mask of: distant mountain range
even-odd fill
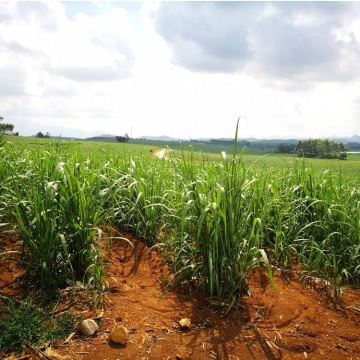
[[[244,138],[238,139],[239,142],[246,141],[254,144],[259,143],[276,145],[277,144],[297,144],[301,140],[306,140],[309,138],[287,139],[259,139],[250,137],[248,138]],[[148,140],[169,142],[172,141],[186,141],[186,142],[190,141],[189,139],[185,139],[177,138],[165,135],[157,136],[149,136],[145,135],[137,138],[138,139],[143,139]],[[344,144],[355,143],[360,143],[360,135],[352,135],[354,136],[344,137],[333,136],[328,139],[332,141],[339,142]],[[194,142],[214,143],[217,142],[231,142],[235,139],[231,138],[199,138],[190,140]],[[104,134],[91,137],[87,137],[85,140],[111,139],[115,139],[116,135],[108,134]],[[324,137],[321,139],[326,139]]]
[[[170,137],[166,135],[163,135],[159,136],[142,136],[137,139],[141,139],[152,140],[161,141],[184,141],[184,139],[178,138],[176,138]]]
[[[332,141],[346,143],[352,143],[352,142],[356,143],[360,143],[360,136],[358,135],[354,135],[351,137],[345,137],[341,138],[334,136],[330,138]]]
[[[182,142],[188,144],[191,142],[193,144],[203,145],[232,146],[234,138],[210,138],[186,139],[176,138],[164,135],[160,136],[143,136],[133,139],[138,141],[147,140],[151,144],[163,147],[167,143],[173,142],[177,143]],[[296,138],[284,139],[279,138],[271,139],[259,139],[251,137],[247,138],[238,138],[238,146],[245,147],[250,147],[255,149],[272,150],[279,148],[280,145],[286,145],[294,148],[300,140],[307,140],[310,138],[302,138],[294,139]],[[91,137],[85,137],[87,138],[79,137],[75,138],[65,137],[51,136],[52,139],[87,141],[116,142],[116,135],[108,134],[104,134]],[[356,151],[360,150],[360,135],[354,135],[350,137],[328,137],[329,140],[339,143],[342,143],[350,149]],[[323,137],[319,139],[326,139],[326,137]]]
[[[57,133],[55,131],[51,133],[53,139],[61,138],[62,139],[87,140],[109,139],[107,140],[115,139],[116,135],[110,134],[104,134],[98,135],[94,132],[81,132],[76,136],[72,137],[59,135],[59,136],[53,135]],[[301,140],[306,140],[309,138],[298,138],[282,139],[278,138],[260,139],[252,137],[246,138],[238,138],[239,142],[243,141],[247,141],[251,143],[272,143],[279,144],[283,143],[292,144],[297,144]],[[166,135],[156,136],[151,136],[146,135],[136,138],[138,139],[142,139],[155,141],[170,142],[190,141],[190,139],[184,139],[172,137]],[[352,143],[360,143],[360,135],[354,135],[350,137],[342,137],[336,136],[328,137],[328,139],[336,142],[340,142],[345,144]],[[191,139],[191,141],[198,142],[232,142],[234,138],[217,138],[197,138]],[[327,137],[322,137],[320,138],[324,139]]]
[[[238,141],[247,141],[255,143],[258,142],[266,142],[287,143],[296,143],[301,140],[305,140],[309,138],[287,139],[259,139],[251,137],[247,138],[239,138]],[[345,144],[350,143],[360,143],[360,135],[354,135],[350,137],[341,137],[333,136],[328,139],[337,142],[341,142]],[[174,138],[164,135],[160,136],[142,136],[137,139],[153,140],[160,141],[189,141],[189,139]],[[190,139],[193,141],[210,142],[210,140],[229,141],[233,141],[233,138],[200,138],[196,139]],[[111,137],[111,135],[103,135],[100,137]],[[324,137],[321,138],[325,139]]]

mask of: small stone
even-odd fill
[[[83,334],[87,336],[93,335],[98,329],[98,325],[97,324],[94,320],[90,319],[85,319],[87,320],[83,320],[78,327],[78,330]]]
[[[127,328],[123,326],[117,326],[119,327],[115,327],[110,334],[110,340],[116,343],[123,345],[125,345],[128,340],[129,335],[128,337],[129,332]]]
[[[181,330],[184,331],[190,330],[191,324],[191,320],[188,318],[184,318],[179,321],[180,327]]]

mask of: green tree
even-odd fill
[[[3,134],[12,134],[14,127],[14,125],[13,124],[5,123],[0,123],[0,133]],[[0,122],[3,121],[4,118],[0,116]]]
[[[129,140],[130,139],[128,134],[126,133],[125,132],[125,136],[116,136],[115,138],[117,142],[124,143],[128,142]]]
[[[303,156],[313,158],[336,159],[346,159],[347,155],[346,154],[346,147],[342,143],[338,143],[331,141],[327,139],[322,140],[318,139],[310,139],[303,141],[299,141],[295,149],[299,156]]]
[[[38,132],[36,135],[36,137],[40,138],[44,138],[45,136],[42,132]]]
[[[294,150],[294,145],[283,143],[282,143],[278,145],[277,151],[280,153],[292,153]]]

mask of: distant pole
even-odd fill
[[[131,134],[130,138],[132,139],[132,125],[131,128]]]

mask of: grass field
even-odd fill
[[[174,281],[195,280],[199,288],[231,305],[247,288],[247,277],[254,267],[265,264],[271,277],[270,263],[289,270],[292,256],[296,256],[303,269],[304,277],[316,276],[323,279],[328,286],[330,295],[341,300],[341,287],[345,285],[358,286],[360,281],[360,199],[359,182],[360,156],[352,155],[345,161],[334,160],[302,159],[272,154],[259,155],[249,154],[247,149],[230,149],[226,152],[203,152],[191,146],[185,148],[180,144],[172,144],[170,161],[151,157],[152,146],[134,144],[98,143],[15,137],[6,137],[6,144],[0,153],[1,208],[0,223],[15,223],[15,229],[23,236],[24,268],[37,279],[39,287],[54,291],[68,283],[80,280],[101,290],[104,282],[104,266],[98,244],[105,236],[101,229],[104,224],[117,226],[131,232],[149,245],[158,247],[172,266],[175,274]]]

